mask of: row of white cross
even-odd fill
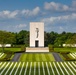
[[[5,53],[0,53],[0,59],[4,54]]]
[[[45,75],[46,75],[46,72],[46,70],[48,74],[47,75],[50,75],[51,75],[52,72],[52,75],[64,75],[68,74],[66,75],[75,75],[76,73],[76,62],[72,62],[74,61],[70,62],[0,62],[0,72],[1,70],[0,75],[12,75],[13,71],[14,73],[14,75],[18,75],[16,74],[19,73],[19,75],[21,75],[23,71],[23,67],[25,69],[24,72],[24,74],[22,75],[26,75],[27,71],[28,71],[28,75],[31,75],[32,71],[32,65],[34,69],[33,68],[34,72],[34,75],[36,75],[37,67],[38,69],[38,75],[42,75],[40,72],[41,72],[41,67],[42,69],[43,75]],[[29,72],[27,69],[29,68]],[[18,73],[19,68],[20,70]],[[14,69],[17,68],[16,70]],[[61,70],[61,74],[60,72]]]
[[[70,53],[71,56],[75,59],[76,59],[76,52],[74,53]]]

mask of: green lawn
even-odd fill
[[[0,74],[3,75],[76,75],[76,61],[70,61],[56,62],[51,52],[49,53],[23,53],[20,57],[19,62],[0,62]],[[76,48],[73,48],[73,50],[69,48],[55,48],[54,50],[57,52],[76,52]],[[21,49],[19,48],[5,48],[6,51],[9,51],[7,50],[12,51],[18,51]],[[72,55],[75,56],[76,56],[76,55]],[[1,47],[0,49],[1,51]]]
[[[0,57],[0,59],[1,59],[5,58],[7,54],[4,53],[2,57]]]
[[[4,51],[13,51],[11,52],[21,51],[21,48],[4,48]],[[0,48],[0,53],[2,50],[2,48]]]
[[[76,48],[54,48],[54,51],[57,52],[76,52]],[[21,51],[21,48],[4,48],[5,51],[11,51],[16,52],[17,51]],[[0,48],[0,53],[2,50],[2,48]]]
[[[54,51],[59,52],[76,52],[76,48],[54,48]]]
[[[73,61],[69,62],[0,62],[0,75],[76,75],[76,66],[75,68],[76,64],[75,66],[76,62],[75,60],[75,62]]]
[[[27,61],[31,62],[35,62],[36,60],[36,62],[41,61],[39,62],[45,61],[49,62],[50,61],[55,61],[54,57],[53,57],[52,53],[23,53],[20,58],[19,60],[22,61],[26,61],[27,63]]]

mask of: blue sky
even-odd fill
[[[18,32],[22,30],[29,30],[29,23],[32,22],[44,22],[45,26],[45,31],[50,32],[50,31],[54,31],[60,33],[64,31],[69,32],[76,32],[76,0],[0,0],[0,30],[4,30],[14,32]]]

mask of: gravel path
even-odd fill
[[[58,53],[52,53],[56,61],[63,61],[60,57]]]
[[[15,54],[12,60],[10,60],[16,62],[19,61],[19,59],[22,53],[15,53]]]

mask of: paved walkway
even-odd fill
[[[55,52],[52,53],[56,61],[63,61],[59,55],[58,53],[53,53]]]
[[[22,53],[15,53],[15,54],[12,60],[10,60],[16,62],[19,61],[19,59]]]
[[[15,53],[15,54],[12,60],[10,60],[16,62],[19,61],[19,59],[22,53]],[[59,55],[60,54],[54,52],[52,53],[56,61],[63,61]]]

